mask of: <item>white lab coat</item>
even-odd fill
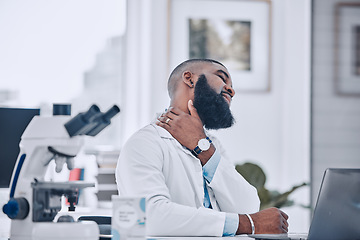
[[[211,183],[207,185],[213,209],[203,208],[204,197],[203,178],[201,162],[186,149],[166,130],[154,124],[150,124],[137,132],[129,139],[121,151],[116,171],[117,184],[120,196],[147,196],[146,212],[147,216],[147,235],[152,236],[222,236],[226,213],[253,213],[259,211],[259,200],[256,189],[247,182],[235,169],[233,163],[222,156]],[[218,151],[222,152],[221,146],[215,137],[211,136],[213,143]]]

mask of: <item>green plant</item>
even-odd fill
[[[294,201],[288,199],[289,195],[297,189],[308,185],[307,183],[303,183],[299,185],[293,186],[289,191],[282,193],[277,192],[279,191],[271,191],[265,188],[266,176],[263,170],[258,165],[251,163],[245,163],[241,165],[236,165],[236,170],[252,185],[257,189],[259,197],[261,202],[260,209],[265,209],[271,207],[276,207],[278,208],[295,205]],[[307,206],[302,206],[305,207]]]

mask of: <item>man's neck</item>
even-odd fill
[[[176,107],[180,109],[182,111],[189,114],[189,110],[187,105],[187,101],[186,103],[182,103],[177,101],[171,101],[169,108],[172,107]]]

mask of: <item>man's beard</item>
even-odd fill
[[[194,98],[194,106],[197,110],[199,116],[203,124],[206,129],[215,129],[228,128],[232,126],[235,121],[229,106],[227,102],[223,97],[222,93],[218,94],[215,90],[211,88],[206,79],[205,75],[200,75],[195,87]]]

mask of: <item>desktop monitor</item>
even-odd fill
[[[0,173],[0,188],[8,188],[10,184],[12,173],[20,150],[19,145],[22,135],[27,126],[33,117],[40,114],[40,109],[14,108],[0,108]]]

